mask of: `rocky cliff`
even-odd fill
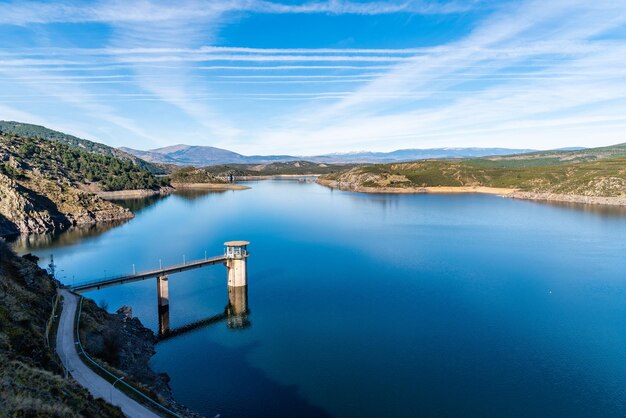
[[[53,181],[41,179],[19,182],[10,178],[4,174],[0,174],[0,236],[21,233],[42,233],[65,229],[74,225],[82,225],[115,220],[129,219],[133,217],[132,213],[128,210],[98,197],[81,191],[75,188],[57,183]]]
[[[100,157],[95,157],[83,152],[74,151],[62,144],[49,143],[44,140],[32,139],[0,134],[0,236],[21,233],[41,233],[65,229],[74,225],[83,225],[106,221],[130,219],[134,216],[130,211],[103,199],[87,191],[87,183],[98,183],[93,181],[89,182],[87,176],[98,177],[99,173],[87,170],[97,171],[98,166],[90,158],[100,163]]]

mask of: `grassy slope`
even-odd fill
[[[52,298],[55,293],[55,286],[50,277],[33,262],[16,256],[0,240],[0,416],[91,417],[123,417],[121,411],[100,400],[94,400],[88,393],[73,381],[63,378],[63,372],[53,352],[44,345],[45,324],[51,312]]]

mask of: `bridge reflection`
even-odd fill
[[[163,340],[170,339],[226,320],[227,327],[231,329],[243,329],[250,326],[247,293],[247,286],[242,286],[238,287],[228,287],[228,303],[225,308],[223,313],[217,314],[183,326],[175,328],[170,328],[169,307],[169,303],[158,307],[159,322],[158,339]]]

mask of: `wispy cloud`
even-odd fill
[[[38,47],[0,50],[0,89],[0,103],[8,103],[0,111],[19,116],[19,103],[41,104],[56,100],[138,137],[162,143],[195,141],[252,153],[285,152],[300,154],[365,149],[385,150],[408,147],[462,145],[502,145],[537,148],[569,145],[619,142],[626,113],[626,68],[622,63],[626,52],[626,6],[617,2],[570,0],[507,2],[494,7],[485,2],[359,2],[325,1],[294,4],[246,0],[164,3],[148,1],[75,3],[12,2],[0,4],[0,23],[27,25],[55,22],[103,22],[109,30],[101,45],[91,48],[59,47],[47,42]],[[364,15],[397,13],[461,13],[478,8],[491,8],[467,35],[432,46],[403,48],[272,48],[216,46],[220,29],[236,21],[231,12],[245,12],[236,15],[239,20],[252,13],[351,14]],[[159,128],[171,124],[184,127],[179,138]],[[12,87],[11,82],[24,86],[24,95]]]
[[[357,2],[336,0],[307,2],[300,4],[287,4],[267,1],[247,0],[204,0],[168,2],[146,1],[129,2],[118,0],[109,1],[51,3],[40,1],[12,1],[0,4],[0,24],[24,25],[35,23],[50,23],[65,22],[69,23],[100,22],[116,24],[121,23],[178,21],[198,20],[212,18],[216,15],[231,12],[241,12],[283,14],[310,14],[314,13],[371,15],[398,13],[425,14],[441,14],[462,13],[481,5],[486,7],[482,2],[476,1],[454,2],[409,0],[400,2],[391,1],[383,2]]]
[[[303,153],[313,144],[322,149],[328,149],[340,143],[343,150],[362,149],[366,143],[370,148],[383,149],[430,144],[467,144],[469,139],[480,145],[493,145],[523,140],[514,145],[523,146],[532,143],[546,147],[567,145],[575,141],[589,144],[589,125],[596,129],[607,114],[606,120],[623,122],[622,114],[626,111],[626,70],[618,62],[626,51],[626,43],[618,41],[605,48],[602,41],[593,39],[609,30],[623,26],[626,21],[626,7],[590,4],[585,2],[554,2],[548,7],[539,2],[530,2],[519,8],[498,15],[481,26],[469,37],[428,56],[419,56],[399,65],[333,104],[309,107],[287,120],[276,121],[274,127],[261,134],[256,142],[293,146],[292,138],[299,138]],[[512,77],[506,73],[536,58],[547,58],[540,67],[521,78]],[[436,90],[448,91],[470,81],[481,89],[445,97]],[[595,132],[593,140],[606,143],[617,140],[620,135],[614,128],[603,132]],[[571,135],[553,135],[557,127]],[[471,76],[458,77],[459,73],[472,74],[471,68],[479,70]],[[485,69],[491,69],[490,80],[485,78]],[[585,15],[585,25],[581,29],[579,19]],[[502,55],[498,50],[511,51]]]

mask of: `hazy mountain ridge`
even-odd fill
[[[232,164],[269,164],[279,162],[309,161],[316,163],[339,164],[375,163],[403,162],[424,159],[459,158],[467,158],[528,153],[537,151],[528,149],[488,148],[444,148],[422,149],[403,149],[390,152],[373,152],[365,151],[307,156],[275,155],[254,155],[246,156],[232,151],[210,146],[192,146],[181,144],[145,151],[124,147],[119,149],[125,152],[153,163],[201,166]]]
[[[465,148],[446,148],[414,149],[402,149],[389,152],[372,152],[366,151],[346,153],[330,154],[312,157],[306,157],[307,160],[331,163],[337,162],[344,163],[380,163],[403,162],[425,159],[464,158],[470,158],[501,155],[523,154],[524,153],[536,152],[538,150],[526,149],[492,148],[469,147]]]

